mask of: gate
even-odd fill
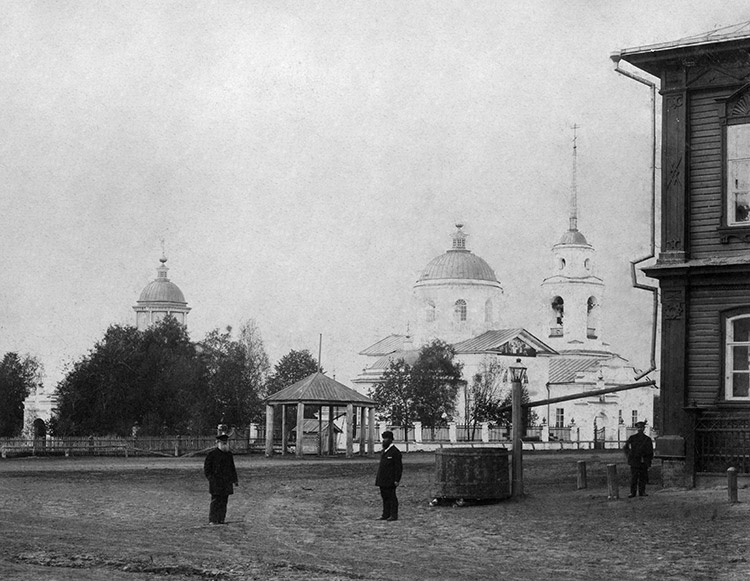
[[[734,467],[741,473],[750,473],[750,414],[732,414],[713,412],[705,412],[696,419],[695,428],[695,450],[696,472],[723,473],[730,467]]]

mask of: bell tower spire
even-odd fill
[[[580,126],[574,123],[572,127],[573,131],[573,155],[572,176],[570,198],[569,230],[574,232],[578,230],[577,219],[578,221],[577,210],[577,130]]]

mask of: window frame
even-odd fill
[[[461,323],[467,322],[468,314],[467,302],[463,299],[457,299],[454,304],[454,314],[456,322]]]
[[[734,213],[734,201],[730,195],[729,185],[728,133],[731,127],[741,125],[750,125],[750,83],[727,98],[719,100],[719,116],[721,127],[721,222],[717,229],[720,236],[721,244],[727,244],[732,237],[750,243],[750,221],[740,222],[730,219]],[[748,159],[750,159],[750,145],[748,151]]]
[[[733,347],[747,345],[749,360],[747,370],[738,370],[747,373],[750,383],[750,335],[747,341],[742,342],[729,340],[734,338],[730,331],[734,322],[740,319],[750,319],[750,306],[727,310],[721,313],[721,329],[722,369],[718,401],[735,404],[750,404],[750,389],[747,396],[734,396],[734,384],[733,375],[739,371],[733,369],[734,357],[734,351]]]

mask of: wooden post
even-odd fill
[[[360,412],[359,441],[359,455],[362,456],[366,454],[366,435],[365,431],[366,421],[366,408],[363,406],[359,408]]]
[[[266,457],[271,457],[273,454],[273,436],[274,414],[274,405],[266,405],[266,431],[265,454]]]
[[[329,416],[328,449],[328,455],[335,455],[336,452],[335,447],[335,442],[334,438],[335,434],[334,427],[335,429],[334,420],[334,406],[329,404],[329,411],[328,418]]]
[[[346,449],[346,458],[351,458],[353,455],[353,427],[354,413],[353,404],[349,403],[347,406],[347,416]]]
[[[615,500],[619,499],[619,489],[617,477],[617,473],[616,464],[607,464],[607,473],[608,495],[608,500]]]
[[[577,489],[583,489],[587,488],[587,482],[586,461],[578,461],[577,464],[578,469],[577,480]]]
[[[300,402],[297,405],[296,439],[295,453],[297,457],[302,457],[304,452],[303,451],[304,427],[304,403]]]
[[[323,406],[321,403],[318,416],[318,456],[322,456],[324,447],[323,434]]]
[[[281,408],[281,455],[283,456],[287,454],[288,440],[287,413],[287,405],[282,403]],[[299,437],[299,434],[296,435]]]
[[[516,498],[523,496],[522,438],[521,399],[522,395],[521,388],[521,381],[513,381],[512,384],[512,497]]]
[[[180,437],[181,436],[177,435],[174,446],[174,455],[175,457],[179,457],[180,453]]]
[[[375,411],[374,407],[370,407],[368,417],[368,455],[373,456],[375,452]]]
[[[727,477],[728,499],[730,503],[738,503],[738,477],[737,468],[733,467],[729,467],[727,471]]]

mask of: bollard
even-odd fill
[[[734,466],[727,469],[727,479],[728,495],[728,499],[730,503],[738,503],[738,477],[737,470]]]
[[[607,464],[607,469],[608,500],[615,500],[619,499],[619,488],[617,478],[617,473],[616,464]]]
[[[577,480],[577,489],[583,489],[587,488],[587,484],[586,461],[578,461],[577,464],[578,469]]]

